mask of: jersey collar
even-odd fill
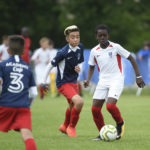
[[[69,48],[74,52],[78,51],[76,50],[79,49],[80,49],[79,46],[72,47],[69,43]]]

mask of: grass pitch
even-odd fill
[[[63,123],[64,119],[65,111],[67,106],[67,102],[63,96],[56,98],[51,98],[50,95],[47,95],[44,100],[40,100],[38,97],[32,107],[32,119],[33,133],[35,140],[37,144],[38,150],[99,150],[97,149],[106,150],[150,150],[150,95],[143,95],[139,97],[132,95],[122,95],[119,100],[117,104],[120,110],[125,121],[125,134],[121,140],[112,142],[96,141],[92,141],[91,139],[99,134],[97,129],[93,121],[91,112],[92,96],[85,92],[83,97],[85,102],[83,109],[81,113],[79,122],[76,128],[77,133],[78,137],[76,138],[70,138],[63,134],[58,131],[58,127]],[[0,133],[0,150],[24,150],[24,144],[20,137],[20,134],[13,131],[8,132],[10,133]],[[115,123],[108,112],[107,112],[104,104],[103,111],[104,118],[106,124],[110,124],[115,125]]]

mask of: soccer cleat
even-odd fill
[[[67,129],[65,125],[63,123],[59,128],[59,129],[62,133],[66,134],[66,129]]]
[[[117,135],[116,140],[119,140],[124,134],[124,127],[125,125],[123,121],[122,123],[118,123],[116,128],[117,130]]]
[[[100,136],[101,135],[97,136],[97,137],[92,139],[92,140],[97,141],[102,140]]]
[[[69,125],[66,131],[68,136],[71,137],[77,137],[76,133],[76,129],[70,126]]]

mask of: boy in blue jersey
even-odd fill
[[[46,86],[46,82],[46,80],[52,68],[56,66],[58,71],[57,75],[56,84],[59,92],[65,96],[68,102],[69,106],[66,111],[65,116],[65,120],[64,122],[59,128],[60,131],[67,134],[70,137],[76,137],[76,132],[75,128],[77,123],[79,119],[79,115],[83,106],[83,100],[78,94],[78,87],[77,82],[78,74],[80,70],[79,64],[83,62],[84,61],[83,54],[83,47],[81,43],[80,42],[80,36],[79,29],[77,26],[73,25],[68,27],[67,27],[64,32],[64,33],[66,37],[66,41],[69,43],[60,50],[58,51],[56,57],[51,61],[47,67],[44,80],[43,87]],[[47,90],[47,88],[46,87],[43,89]]]
[[[11,56],[9,59],[4,61],[0,63],[0,93],[1,91],[0,100],[0,131],[4,132],[8,132],[10,130],[15,130],[20,132],[25,144],[26,150],[37,150],[35,142],[33,138],[31,130],[32,130],[31,123],[31,116],[30,107],[37,94],[37,90],[33,76],[31,69],[20,57],[23,53],[24,45],[24,39],[18,35],[14,35],[9,37],[9,49],[8,51]]]

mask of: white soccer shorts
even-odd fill
[[[94,93],[93,98],[93,99],[97,99],[100,100],[105,99],[107,102],[107,98],[110,97],[114,98],[118,100],[123,90],[124,84],[124,80],[122,77],[121,79],[115,80],[108,82],[104,81],[106,82],[102,81],[103,82],[99,81],[99,82]]]

